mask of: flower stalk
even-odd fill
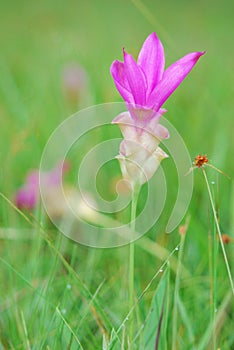
[[[215,324],[217,303],[217,264],[218,244],[216,234],[216,224],[214,218],[212,223],[213,229],[213,234],[211,238],[211,245],[212,249],[211,252],[212,260],[211,269],[212,287],[212,291],[211,310],[211,319],[213,323],[214,324]],[[216,330],[214,327],[212,334],[212,346],[213,350],[216,350],[216,342],[217,344],[216,335]],[[215,198],[214,193],[214,185],[211,192],[213,201],[213,203]],[[213,186],[214,182],[212,182]]]

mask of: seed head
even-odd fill
[[[206,155],[197,155],[194,160],[194,165],[199,168],[203,166],[204,164],[208,163],[208,159]]]

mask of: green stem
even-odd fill
[[[211,231],[209,228],[208,233],[208,244],[209,262],[209,269],[210,287],[210,319],[212,322],[213,318],[213,313],[214,297],[214,293],[213,288],[214,290],[213,272],[214,271],[213,266],[213,240],[211,236]],[[216,229],[216,226],[215,227]]]
[[[214,227],[213,228],[213,238],[211,246],[213,247],[212,252],[213,252],[212,271],[212,287],[213,285],[212,292],[213,292],[212,297],[212,320],[214,325],[215,323],[216,316],[217,298],[217,247],[218,249],[216,234],[217,231],[215,221],[213,223]],[[213,350],[216,350],[216,330],[214,327],[212,334],[212,346]],[[212,191],[211,195],[214,204],[214,190],[212,186]]]
[[[233,295],[234,295],[234,286],[230,269],[226,253],[222,239],[222,237],[220,229],[214,203],[211,192],[209,183],[207,177],[204,167],[202,167],[202,169],[206,184],[210,200],[213,213],[217,230],[221,247],[225,263],[229,279]]]
[[[135,245],[134,241],[131,241],[129,247],[129,309],[130,311],[134,304],[134,257]],[[135,228],[136,211],[137,205],[137,201],[140,190],[140,188],[136,186],[133,190],[131,208],[131,227],[132,235],[134,234]],[[129,341],[130,343],[133,338],[133,320],[130,321],[129,334]]]

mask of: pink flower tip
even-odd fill
[[[155,32],[152,32],[146,39],[140,51],[137,62],[134,59],[134,58],[123,49],[124,63],[116,60],[112,63],[110,70],[117,89],[124,100],[127,103],[135,104],[137,108],[149,110],[154,110],[156,114],[157,112],[169,97],[177,88],[192,69],[199,58],[206,53],[206,51],[194,52],[186,55],[174,63],[165,70],[165,58],[163,45],[157,36]]]

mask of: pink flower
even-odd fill
[[[34,209],[37,205],[40,199],[39,182],[39,170],[33,170],[27,175],[25,183],[17,192],[15,196],[15,205],[20,209],[26,209],[30,210]],[[62,177],[63,172],[67,171],[69,166],[66,162],[59,164],[50,171],[41,174],[41,179],[42,181],[41,186],[45,186],[51,188],[58,186],[61,180],[61,175]]]
[[[169,156],[158,146],[161,141],[169,137],[169,133],[167,129],[159,124],[159,120],[166,110],[161,108],[163,104],[180,84],[192,69],[198,60],[205,52],[194,52],[188,54],[164,70],[165,59],[163,47],[155,32],[148,36],[143,45],[136,62],[132,56],[123,49],[124,63],[116,60],[112,63],[110,70],[117,89],[127,104],[128,112],[121,113],[112,121],[119,126],[124,138],[120,145],[120,154],[116,157],[119,161],[123,177],[130,182],[132,186],[140,186],[149,180],[153,175],[159,166],[161,161]]]
[[[164,70],[165,61],[164,50],[162,44],[155,33],[153,33],[148,36],[143,45],[138,57],[138,61],[136,62],[133,57],[124,50],[123,49],[124,63],[116,60],[112,63],[110,70],[117,89],[127,104],[133,106],[132,108],[138,110],[139,108],[152,111],[147,116],[152,118],[160,109],[163,104],[181,83],[191,70],[199,59],[205,52],[196,52],[190,53],[180,59]],[[130,111],[133,118],[138,118],[138,114],[131,110],[130,106]]]

